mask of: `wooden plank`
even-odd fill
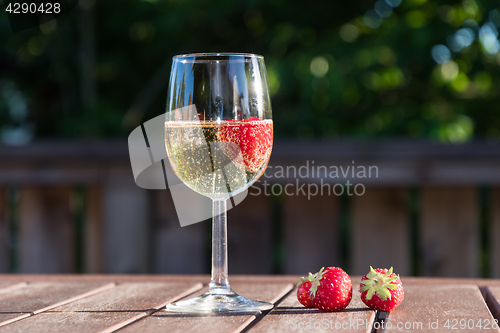
[[[22,288],[27,286],[29,284],[26,282],[20,282],[18,283],[6,281],[0,281],[0,293],[2,293],[10,291],[18,288]]]
[[[101,189],[97,186],[91,186],[87,188],[86,195],[85,233],[85,245],[84,249],[85,253],[85,273],[104,273],[104,233],[102,201]]]
[[[376,188],[368,187],[364,195],[360,196],[353,196],[351,209],[352,215],[351,246],[352,274],[363,275],[368,272],[370,266],[384,268],[394,267],[394,271],[402,275],[410,275],[410,245],[408,195],[407,189],[401,188]]]
[[[478,277],[479,273],[479,217],[477,191],[475,188],[464,187],[456,188],[446,188],[424,187],[421,192],[421,222],[420,227],[422,275],[430,276]]]
[[[328,195],[325,191],[323,196],[315,196],[308,200],[307,196],[301,195],[286,196],[284,200],[284,244],[285,249],[284,274],[296,274],[307,275],[308,272],[317,272],[323,267],[340,265],[339,244],[339,200],[337,196],[333,195]]]
[[[9,234],[8,205],[6,188],[1,186],[0,187],[0,273],[5,273],[9,271],[9,245],[10,243]]]
[[[366,307],[362,302],[356,287],[354,287],[352,301],[345,310],[337,312],[325,312],[318,309],[306,308],[298,302],[295,290],[286,297],[282,302],[250,330],[256,333],[261,332],[265,333],[282,332],[342,332],[346,331],[353,332],[371,332],[372,324],[375,318],[375,312]]]
[[[337,312],[326,312],[316,309],[306,308],[298,302],[295,290],[291,293],[274,309],[250,330],[255,333],[262,332],[268,333],[281,332],[364,332],[368,333],[371,332],[373,322],[375,318],[375,312],[366,307],[361,300],[355,287],[352,300],[347,309]]]
[[[69,187],[58,187],[28,186],[20,189],[20,271],[24,273],[66,273],[74,271],[74,224],[71,217],[70,206],[70,199],[71,191]]]
[[[160,190],[162,191],[152,191],[153,223],[151,232],[152,244],[151,248],[152,252],[152,269],[154,273],[198,274],[207,272],[209,267],[209,262],[207,252],[211,250],[206,246],[207,228],[206,222],[202,222],[182,227],[180,225],[170,191]],[[182,255],[178,254],[182,251]]]
[[[375,312],[366,307],[362,302],[356,290],[353,293],[353,298],[347,309],[337,312],[326,312],[310,308],[306,308],[299,303],[296,296],[296,291],[294,290],[274,309],[257,324],[251,331],[254,332],[282,332],[287,331],[302,332],[314,330],[314,332],[339,332],[343,331],[356,332],[371,332],[372,324],[375,318]]]
[[[40,333],[47,332],[110,332],[118,329],[134,321],[144,317],[174,299],[185,296],[185,292],[193,292],[201,288],[202,284],[170,283],[125,283],[107,291],[60,306],[49,312],[40,313],[24,320],[18,321],[0,328],[0,332],[36,332]]]
[[[263,195],[255,196],[248,194],[246,198],[238,205],[228,211],[228,236],[229,274],[268,274],[272,273],[272,249],[273,235],[272,230],[273,222],[271,197]]]
[[[123,332],[139,332],[143,333],[164,331],[167,326],[169,333],[196,332],[239,332],[254,321],[259,314],[250,313],[213,316],[190,314],[183,314],[168,312],[162,309],[151,316],[132,325],[124,329]],[[233,290],[248,298],[271,302],[276,302],[293,288],[293,284],[263,284],[233,283]]]
[[[497,187],[492,189],[491,201],[490,205],[491,209],[491,214],[489,238],[490,251],[489,255],[491,274],[491,278],[500,278],[500,243],[498,240],[500,233],[500,188]]]
[[[46,311],[52,308],[80,298],[92,295],[114,287],[114,284],[91,283],[59,283],[38,282],[24,286],[20,285],[16,288],[11,288],[8,290],[0,293],[0,327],[41,312]]]
[[[500,287],[484,287],[486,288],[482,288],[482,290],[484,297],[489,309],[495,319],[497,319],[499,323],[500,321]]]
[[[404,286],[405,298],[399,307],[389,315],[386,324],[386,331],[395,332],[424,332],[428,331],[437,332],[450,332],[455,324],[454,330],[461,332],[500,332],[500,330],[492,328],[491,321],[494,319],[489,311],[478,287],[473,285],[455,285],[451,286],[441,285],[439,286]],[[480,319],[483,327],[475,326]],[[466,325],[461,327],[460,321]],[[489,328],[484,327],[489,322]]]
[[[148,239],[149,227],[149,191],[140,188],[135,184],[130,164],[124,166],[120,166],[107,170],[102,189],[105,240],[105,272],[118,274],[129,273],[147,273],[149,263]]]
[[[163,302],[132,317],[124,321],[118,323],[114,325],[103,330],[99,331],[99,333],[111,333],[134,323],[147,317],[165,307],[165,306],[173,301],[180,299],[184,297],[192,294],[202,288],[203,284],[201,283],[197,283],[191,287],[182,291],[166,301]]]

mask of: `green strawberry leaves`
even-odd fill
[[[366,276],[367,279],[359,281],[362,285],[360,292],[364,292],[367,291],[366,298],[367,300],[371,300],[375,292],[381,300],[390,300],[391,296],[390,289],[395,289],[399,287],[391,283],[400,277],[397,275],[390,277],[393,273],[393,269],[392,267],[384,274],[377,272],[370,265],[370,272]]]

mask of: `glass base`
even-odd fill
[[[270,310],[275,306],[271,303],[251,300],[237,294],[231,290],[224,293],[209,291],[199,296],[195,297],[189,299],[168,304],[166,307],[167,311],[190,313],[217,313],[240,312],[252,312]]]

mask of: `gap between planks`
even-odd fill
[[[157,306],[149,310],[143,312],[122,322],[116,324],[98,332],[99,333],[111,333],[140,320],[160,310],[168,304],[191,294],[203,288],[203,284],[200,282],[196,283],[196,284],[171,298]]]
[[[291,292],[295,290],[294,287],[295,287],[292,283],[288,283],[279,294],[270,301],[275,305],[271,310],[263,312],[260,311],[252,316],[246,320],[239,326],[233,331],[230,333],[238,333],[247,332],[266,316],[270,312],[286,298]]]
[[[7,325],[12,323],[35,315],[52,309],[84,298],[91,296],[110,289],[114,288],[117,284],[113,282],[87,292],[65,300],[32,312],[24,314],[6,321],[0,322],[0,327]],[[12,286],[0,290],[1,293],[4,289],[8,289],[10,290],[19,288],[24,287],[29,284],[25,282],[17,285]],[[12,287],[20,286],[16,288],[12,288]]]
[[[389,318],[390,314],[390,313],[385,312],[377,310],[375,314],[375,319],[371,321],[372,323],[372,328],[366,332],[369,333],[384,333],[386,330],[382,328],[377,329],[375,328],[377,321],[381,326],[382,322],[387,322]]]
[[[244,322],[234,330],[233,329],[232,333],[242,333],[245,329],[245,332],[252,327],[266,315],[273,309],[263,312],[259,311],[253,315]],[[290,292],[294,290],[294,285],[290,283],[285,286],[282,291],[271,300],[270,303],[273,303],[274,307],[280,303],[280,301],[284,299]]]
[[[486,303],[487,307],[494,318],[499,322],[500,322],[500,306],[499,301],[495,298],[490,289],[491,288],[485,287],[480,287],[481,294],[483,295],[484,300]]]

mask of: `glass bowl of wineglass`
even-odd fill
[[[166,305],[168,311],[204,313],[262,311],[274,307],[271,303],[251,300],[237,294],[231,288],[228,281],[226,200],[245,191],[265,172],[271,154],[273,139],[273,128],[271,107],[266,70],[263,57],[255,54],[233,53],[202,53],[174,56],[170,79],[165,126],[165,140],[169,162],[178,178],[191,189],[213,200],[212,252],[212,274],[208,290],[200,296]]]

